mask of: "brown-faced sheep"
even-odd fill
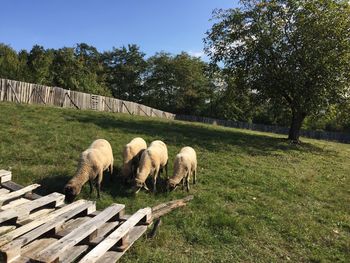
[[[176,155],[174,163],[174,170],[173,175],[172,177],[168,179],[167,185],[168,189],[175,189],[182,180],[183,188],[186,183],[186,188],[188,192],[189,190],[189,185],[190,177],[193,172],[193,184],[197,183],[196,182],[197,164],[197,159],[195,150],[191,147],[186,146],[188,147],[183,147],[177,155]]]
[[[81,191],[82,186],[88,181],[90,185],[90,194],[92,193],[93,187],[93,181],[96,180],[96,184],[98,199],[100,196],[100,190],[101,182],[103,178],[103,171],[109,168],[110,173],[113,174],[113,155],[111,146],[107,140],[101,139],[97,139],[90,145],[88,149],[81,153],[81,154],[77,170],[75,174],[71,180],[67,183],[64,189],[65,194],[67,202],[72,202],[75,198]]]
[[[128,144],[127,143],[124,147],[123,152],[123,162],[122,175],[126,178],[135,178],[137,170],[140,160],[142,153],[147,147],[145,140],[139,137],[132,139]]]
[[[148,148],[144,151],[141,157],[140,163],[135,180],[136,187],[138,188],[137,192],[143,187],[148,190],[145,181],[149,175],[153,176],[153,192],[157,191],[156,190],[156,185],[157,177],[165,167],[166,173],[166,177],[168,174],[168,170],[167,166],[168,160],[168,153],[166,144],[159,140],[157,140],[152,142]]]

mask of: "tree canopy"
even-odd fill
[[[300,128],[305,117],[323,110],[349,93],[350,63],[350,7],[348,1],[312,0],[308,1],[290,0],[244,0],[240,8],[225,10],[216,10],[214,17],[217,21],[208,32],[205,40],[207,53],[210,57],[213,63],[223,62],[225,68],[230,70],[233,75],[240,76],[244,86],[272,103],[289,109],[291,117],[289,139],[298,141]]]

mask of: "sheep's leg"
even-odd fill
[[[182,178],[181,182],[182,180],[182,190],[184,190],[185,186],[185,178]]]
[[[156,191],[156,187],[157,177],[159,173],[160,173],[159,168],[157,168],[154,173],[153,184],[153,193],[157,192]]]
[[[165,165],[166,174],[166,178],[168,178],[168,160],[167,163]]]
[[[197,173],[196,169],[197,171],[196,167],[193,171],[193,184],[196,184],[196,181],[197,177],[196,179]]]
[[[89,179],[90,191],[90,196],[92,194],[93,190],[93,183],[91,179]]]
[[[187,188],[186,186],[187,191],[188,193],[190,189],[189,185],[190,181],[190,177],[191,171],[190,169],[187,173],[186,178],[186,184]]]
[[[101,169],[98,175],[96,184],[97,192],[97,197],[100,198],[100,192],[101,184],[103,176],[103,169]]]
[[[113,181],[113,160],[112,160],[110,165],[109,168],[110,176],[110,180]]]
[[[149,191],[149,189],[146,184],[145,182],[143,187],[148,191]]]

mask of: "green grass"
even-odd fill
[[[173,159],[180,148],[188,144],[196,149],[198,157],[198,184],[191,188],[191,192],[195,197],[186,208],[179,209],[164,217],[158,235],[153,239],[140,238],[120,262],[313,262],[349,262],[350,256],[350,145],[321,141],[302,139],[303,145],[292,145],[278,135],[190,123],[116,114],[0,103],[0,169],[11,167],[15,181],[24,185],[36,182],[42,184],[39,194],[47,194],[54,191],[62,192],[63,186],[74,173],[79,155],[95,138],[104,138],[110,141],[114,151],[115,165],[121,167],[121,147],[134,137],[141,135],[148,143],[155,139],[164,140],[168,146],[171,174]],[[135,197],[128,188],[117,180],[112,183],[106,177],[102,189],[102,197],[97,202],[98,208],[107,207],[111,202],[126,203],[127,212],[133,213],[139,208],[186,196],[180,189],[170,193],[150,194],[142,191]],[[79,197],[88,199],[88,184]]]

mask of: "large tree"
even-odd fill
[[[290,110],[291,122],[289,134],[289,140],[299,141],[299,132],[305,117],[326,108],[332,103],[349,92],[350,68],[350,7],[348,1],[326,0],[312,0],[308,1],[292,0],[243,0],[240,8],[225,10],[216,10],[214,17],[217,21],[208,32],[205,40],[207,52],[213,63],[223,62],[224,67],[230,69],[233,74],[242,73],[244,86],[273,103],[281,103]]]
[[[147,64],[144,58],[145,54],[141,52],[139,46],[130,43],[127,47],[115,48],[111,51],[103,52],[102,58],[105,68],[107,75],[107,81],[110,88],[114,97],[121,99],[139,102],[143,94],[143,74],[145,73]]]
[[[145,80],[145,90],[147,91],[145,95],[145,103],[154,107],[177,113],[186,114],[200,114],[205,107],[207,102],[210,97],[210,84],[208,74],[206,73],[208,65],[199,59],[184,52],[174,56],[168,53],[160,52],[148,59],[148,68]]]

